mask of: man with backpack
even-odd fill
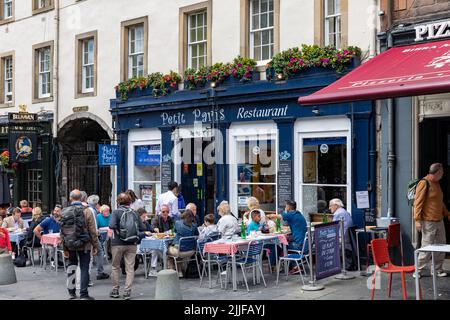
[[[113,287],[109,297],[115,298],[119,298],[119,279],[120,261],[124,256],[126,274],[125,287],[123,298],[127,301],[131,296],[131,289],[134,278],[134,268],[137,246],[141,238],[142,234],[146,229],[138,215],[130,206],[132,201],[131,197],[125,193],[120,193],[117,198],[118,208],[112,212],[109,224],[109,228],[113,230],[111,242],[112,254],[112,271],[111,275]]]
[[[439,181],[442,177],[444,173],[443,166],[439,163],[430,165],[429,174],[418,182],[416,187],[414,201],[414,216],[416,228],[419,232],[422,232],[422,241],[421,246],[423,247],[434,244],[446,244],[446,239],[445,229],[443,221],[444,217],[450,218],[449,213],[443,200],[443,193],[440,186]],[[442,268],[445,257],[445,253],[434,253],[435,261],[436,275],[440,277],[446,277],[447,275]],[[418,257],[419,261],[419,271],[424,270],[430,262],[431,253],[427,253],[421,252]]]
[[[69,262],[67,270],[67,286],[71,300],[77,298],[76,293],[76,269],[79,262],[81,272],[80,279],[80,300],[94,300],[94,298],[89,296],[88,292],[89,274],[89,266],[92,250],[92,255],[96,255],[99,244],[94,219],[91,212],[81,203],[82,195],[80,191],[76,189],[70,193],[70,205],[62,211],[60,223],[60,234],[65,256],[68,257]]]

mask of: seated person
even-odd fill
[[[33,231],[37,238],[41,239],[42,235],[41,233],[45,234],[54,233],[58,233],[60,232],[60,228],[59,221],[61,218],[61,206],[56,205],[54,209],[51,216],[44,219],[40,224],[35,227]]]
[[[251,212],[251,220],[247,228],[247,233],[249,234],[253,231],[258,232],[256,231],[261,231],[262,227],[261,220],[261,212],[260,214],[259,210],[254,210],[252,211]]]
[[[161,208],[160,215],[157,215],[154,219],[153,217],[152,224],[153,232],[158,233],[163,233],[172,229],[174,225],[174,220],[169,216],[170,210],[168,205],[162,205]]]
[[[40,239],[36,237],[34,238],[34,242],[33,244],[34,228],[41,223],[46,218],[42,216],[42,211],[40,207],[37,207],[32,210],[32,220],[30,221],[29,226],[27,233],[27,238],[26,242],[28,247],[39,247],[41,246],[40,241]]]
[[[329,209],[333,215],[333,221],[340,221],[342,218],[344,222],[344,229],[345,249],[346,267],[347,271],[357,270],[355,265],[354,265],[352,256],[353,256],[352,248],[349,233],[349,228],[353,226],[352,215],[345,209],[343,204],[341,200],[336,198],[329,201]]]
[[[251,223],[252,219],[251,214],[252,211],[257,210],[260,212],[261,220],[262,223],[265,223],[266,219],[265,213],[261,208],[260,210],[260,205],[259,200],[255,197],[249,197],[246,201],[249,211],[245,212],[243,218],[245,225],[247,226]]]
[[[184,237],[197,236],[199,235],[197,227],[194,222],[195,220],[194,215],[191,210],[187,209],[182,215],[180,220],[176,221],[174,228],[176,235],[168,249],[168,255],[172,257],[176,257],[185,258],[191,257],[195,252],[195,250],[179,253],[179,243],[180,239]],[[179,276],[182,277],[183,275],[182,273],[187,267],[186,263],[183,264],[179,270]],[[174,269],[174,260],[169,257],[168,263],[170,269]]]
[[[199,235],[199,241],[203,241],[212,234],[218,232],[218,227],[214,223],[214,215],[212,214],[207,214],[204,219],[204,225],[201,227],[199,227],[200,232]]]
[[[222,235],[222,239],[231,239],[234,234],[236,234],[236,230],[240,230],[237,219],[232,215],[228,202],[222,201],[220,205],[219,205],[217,209],[218,213],[221,218],[219,220],[217,224],[218,230]]]
[[[24,219],[28,219],[32,217],[32,208],[29,207],[29,204],[27,200],[21,200],[19,204],[20,204],[20,208],[22,215],[22,216]]]
[[[23,229],[24,227],[24,223],[22,218],[21,217],[21,209],[16,207],[12,211],[12,215],[8,217],[7,217],[3,220],[2,227],[8,229],[8,231],[15,231],[18,229]]]
[[[153,230],[152,226],[151,225],[148,221],[147,218],[148,214],[145,209],[146,208],[139,208],[137,211],[138,214],[145,227],[145,231],[146,231],[144,236],[146,235],[150,235],[150,234]]]
[[[0,228],[0,254],[4,254],[9,253],[11,256],[12,252],[12,248],[11,243],[9,238],[9,234],[6,228]]]

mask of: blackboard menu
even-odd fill
[[[165,161],[161,163],[161,185],[162,193],[163,193],[168,191],[168,185],[172,180],[172,162],[170,161]]]
[[[314,239],[316,250],[316,278],[317,280],[329,277],[341,273],[340,250],[339,240],[340,222],[336,221],[330,223],[326,223],[315,225],[314,235]]]
[[[375,226],[377,225],[376,220],[376,214],[375,209],[366,209],[364,210],[365,226]]]
[[[293,200],[292,189],[292,160],[279,160],[278,177],[278,205],[279,209],[284,209],[286,200]]]

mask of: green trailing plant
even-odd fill
[[[318,45],[302,45],[301,49],[297,47],[285,50],[277,54],[273,57],[272,61],[267,64],[267,68],[273,68],[275,74],[281,74],[283,78],[287,79],[304,70],[313,67],[319,67],[332,69],[339,73],[345,72],[349,65],[352,58],[361,56],[361,49],[357,47],[352,46],[345,49],[337,49],[332,46],[319,47]]]

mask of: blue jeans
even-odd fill
[[[97,275],[99,275],[103,274],[104,270],[103,266],[104,254],[104,244],[107,238],[107,234],[105,233],[101,233],[98,237],[100,243],[96,257],[97,273]]]
[[[88,251],[69,251],[69,263],[67,269],[67,286],[69,293],[74,294],[76,290],[76,269],[79,261],[81,273],[80,280],[80,298],[87,297],[89,296],[88,292],[89,276],[89,267],[91,255],[90,250]]]

